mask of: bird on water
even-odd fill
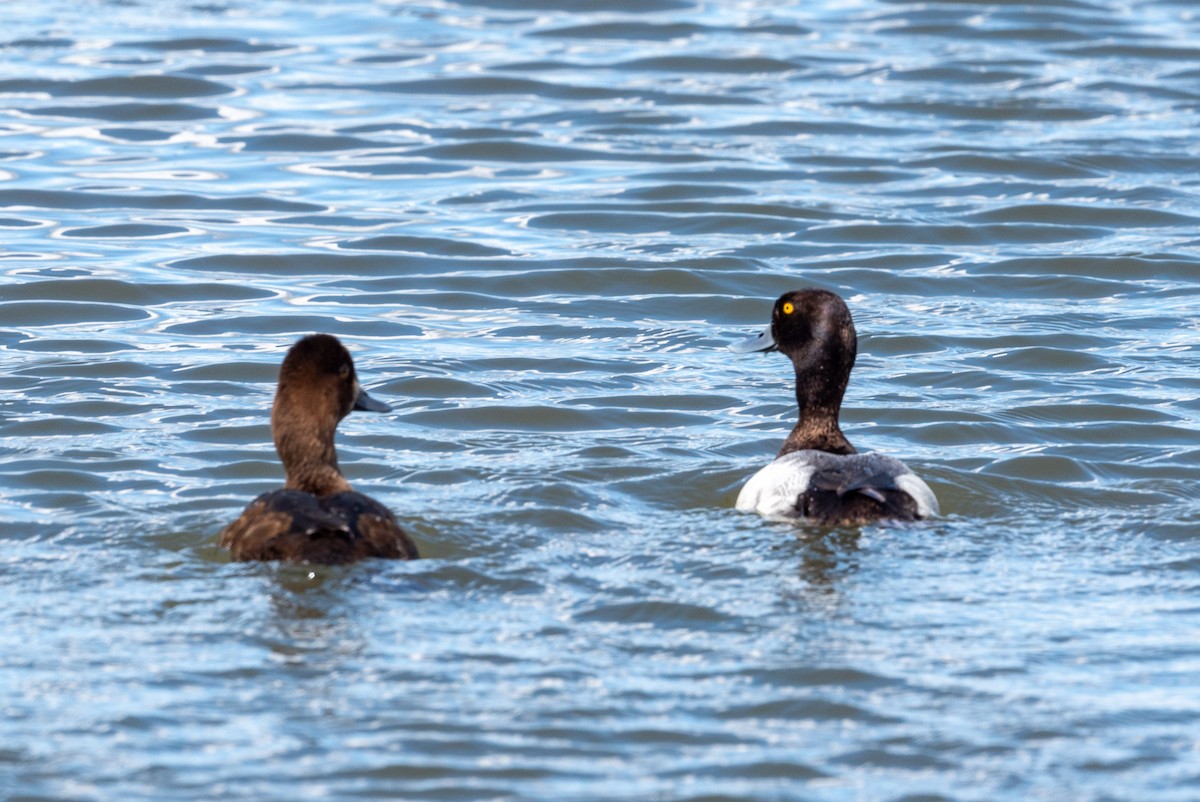
[[[785,440],[774,461],[757,472],[741,489],[735,506],[739,511],[756,512],[768,518],[801,519],[828,525],[859,524],[881,519],[917,520],[939,514],[938,501],[929,486],[897,458],[874,452],[859,454],[840,429],[839,418],[841,403],[857,353],[857,335],[849,309],[838,295],[824,290],[808,288],[783,294],[774,304],[770,325],[756,337],[731,345],[730,349],[741,353],[779,351],[792,360],[799,420]]]
[[[418,555],[415,545],[398,524],[390,510],[375,499],[354,490],[339,468],[334,441],[337,424],[353,410],[388,412],[391,407],[371,397],[359,384],[350,354],[337,338],[324,333],[303,337],[290,348],[282,364],[271,416],[272,436],[286,474],[285,487],[260,494],[219,536],[218,544],[229,549],[235,561],[278,560],[301,563],[336,564],[353,562],[364,558],[415,559]]]

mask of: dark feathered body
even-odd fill
[[[902,520],[915,520],[921,517],[919,505],[913,495],[921,495],[919,490],[910,485],[908,492],[898,485],[899,477],[906,475],[916,482],[921,481],[910,473],[896,473],[908,470],[904,467],[892,466],[873,468],[859,459],[842,458],[837,460],[818,461],[807,487],[796,502],[796,513],[815,522],[830,525],[848,525],[865,523],[883,518]]]
[[[411,559],[418,557],[416,547],[384,505],[353,490],[338,466],[333,440],[338,422],[353,409],[384,412],[390,408],[368,396],[358,383],[350,355],[336,338],[321,333],[303,338],[290,349],[281,368],[279,384],[272,410],[272,434],[287,476],[285,488],[263,494],[248,505],[239,518],[220,532],[219,545],[230,549],[234,560],[275,560],[327,564],[349,563],[367,557]]]
[[[893,487],[887,491],[882,502],[873,497],[858,493],[839,493],[832,489],[826,490],[811,489],[802,496],[798,505],[799,515],[814,523],[830,526],[856,526],[884,519],[906,521],[914,521],[922,517],[918,512],[918,506],[908,494]],[[885,492],[875,489],[879,493]]]
[[[220,544],[231,549],[234,560],[278,560],[327,564],[346,563],[369,557],[412,559],[418,556],[415,546],[399,526],[389,510],[369,496],[353,491],[317,496],[303,491],[280,489],[262,494],[250,504],[239,518],[221,533]]]

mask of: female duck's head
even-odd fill
[[[313,334],[303,338],[291,347],[282,365],[271,417],[273,438],[287,475],[286,487],[318,494],[348,490],[349,486],[338,468],[333,436],[338,423],[352,410],[390,412],[389,406],[372,398],[359,384],[350,354],[336,338],[327,334]]]

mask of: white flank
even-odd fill
[[[797,518],[796,505],[800,497],[807,489],[815,473],[820,469],[830,469],[843,461],[849,461],[855,472],[865,479],[881,472],[891,475],[897,488],[910,496],[917,505],[917,514],[921,519],[936,516],[940,513],[937,498],[927,484],[898,460],[875,452],[860,455],[842,456],[811,450],[803,450],[786,454],[761,469],[748,480],[741,490],[735,505],[738,511],[755,512],[767,518]]]
[[[736,509],[745,512],[756,512],[765,517],[796,517],[795,504],[807,487],[816,467],[809,463],[806,452],[795,452],[783,456],[764,467],[748,480],[740,492],[736,504]]]
[[[919,517],[926,518],[938,515],[940,511],[938,502],[932,490],[920,477],[911,472],[900,475],[895,478],[895,483],[898,488],[913,498],[917,505],[917,513]]]

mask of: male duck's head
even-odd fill
[[[774,303],[770,325],[756,337],[731,345],[731,349],[739,352],[772,351],[778,350],[793,360],[799,373],[802,367],[836,367],[848,374],[855,361],[857,347],[856,332],[849,310],[839,295],[813,287],[785,293]]]
[[[842,299],[834,293],[813,287],[785,293],[774,303],[770,326],[756,337],[730,346],[734,351],[745,352],[778,350],[790,358],[795,370],[795,391],[800,420],[779,453],[802,449],[816,449],[836,453],[854,453],[855,449],[841,432],[838,420],[841,404],[856,357],[857,344],[855,328],[849,311]]]

